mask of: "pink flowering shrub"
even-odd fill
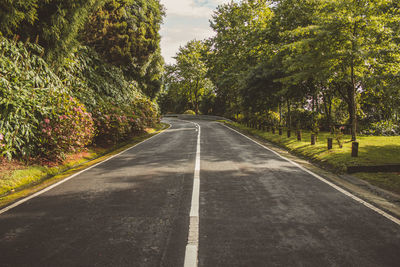
[[[104,105],[97,110],[94,114],[94,122],[96,129],[96,133],[95,142],[98,144],[114,144],[121,140],[127,139],[142,130],[139,126],[139,119],[133,111],[129,111],[129,107],[118,107],[110,105]]]
[[[137,98],[129,105],[120,105],[118,106],[108,103],[101,106],[93,113],[93,117],[96,130],[95,143],[100,144],[114,144],[121,140],[125,140],[144,131],[145,127],[155,126],[155,124],[159,122],[160,118],[157,110],[151,102],[144,98]]]
[[[87,112],[84,106],[75,99],[65,94],[61,96],[57,99],[56,107],[51,118],[50,116],[43,119],[40,124],[39,131],[39,138],[40,142],[39,147],[42,157],[48,158],[50,160],[60,160],[64,158],[64,154],[68,152],[75,152],[81,150],[92,141],[94,134],[94,126],[91,114]]]
[[[137,114],[142,120],[142,126],[144,127],[149,126],[147,127],[152,127],[159,123],[160,123],[160,119],[158,107],[157,105],[153,103],[147,98],[142,97],[138,97],[133,101],[132,105]]]

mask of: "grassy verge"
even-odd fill
[[[317,141],[315,145],[311,145],[311,133],[307,131],[302,131],[302,141],[297,140],[296,132],[292,130],[292,135],[289,139],[285,130],[281,136],[277,131],[274,133],[250,128],[238,123],[225,121],[225,123],[234,127],[242,131],[253,135],[285,148],[293,153],[314,161],[331,170],[338,173],[344,173],[348,166],[368,166],[385,164],[400,163],[400,136],[358,136],[359,148],[359,157],[351,157],[351,135],[344,135],[342,138],[343,147],[341,149],[336,141],[333,142],[333,149],[327,150],[327,137],[333,137],[330,133],[324,132],[319,133]],[[382,188],[395,192],[400,193],[400,175],[396,173],[358,173],[356,176]]]
[[[112,147],[105,148],[95,147],[90,147],[84,152],[68,155],[66,159],[63,163],[52,166],[32,165],[26,165],[16,162],[3,162],[3,164],[10,164],[9,168],[2,167],[0,175],[0,206],[3,206],[21,197],[23,197],[48,186],[73,174],[81,170],[91,166],[108,158],[156,134],[169,126],[166,124],[161,124],[155,128],[148,128],[145,133],[130,140]]]

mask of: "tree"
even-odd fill
[[[120,66],[124,70],[125,76],[129,79],[136,80],[149,96],[154,97],[161,85],[159,81],[162,75],[162,67],[164,63],[160,53],[160,37],[159,32],[163,17],[165,15],[163,7],[158,0],[108,0],[104,5],[100,7],[91,15],[87,24],[82,32],[82,38],[83,43],[91,47],[98,53],[108,62],[114,65]]]
[[[24,40],[33,40],[38,39],[39,45],[45,48],[45,56],[47,61],[53,65],[62,65],[64,59],[77,47],[78,43],[77,37],[79,30],[83,28],[86,22],[88,17],[95,8],[103,3],[104,0],[78,0],[74,1],[52,0],[45,0],[41,1],[37,1],[36,19],[33,21],[29,19],[22,20],[12,33],[18,35]]]
[[[215,12],[210,23],[211,28],[215,31],[216,35],[207,42],[209,49],[207,56],[207,65],[209,69],[208,76],[215,84],[217,97],[220,102],[224,103],[226,116],[231,116],[240,112],[241,99],[240,94],[241,82],[250,68],[257,64],[258,60],[270,51],[264,48],[265,38],[261,34],[267,26],[272,13],[268,6],[268,2],[261,0],[248,0],[238,3],[232,2],[219,6]]]
[[[37,18],[37,4],[38,0],[0,0],[0,35],[2,34],[9,37],[13,37],[13,36],[19,27],[22,22],[33,24]]]
[[[175,58],[176,60],[176,64],[167,67],[168,72],[166,72],[166,84],[169,95],[172,95],[176,102],[181,102],[184,100],[191,105],[197,115],[199,112],[202,95],[209,95],[213,88],[211,81],[206,77],[207,69],[202,57],[206,48],[205,42],[193,40],[188,42],[185,46],[180,48]]]
[[[291,31],[292,42],[287,47],[293,52],[288,55],[286,63],[291,73],[287,76],[296,81],[302,80],[312,77],[318,77],[318,80],[333,87],[347,104],[352,131],[352,140],[356,140],[357,128],[358,99],[361,92],[372,89],[366,87],[366,77],[378,77],[382,72],[382,66],[388,73],[398,73],[399,53],[395,33],[393,29],[394,21],[400,22],[399,12],[391,8],[391,1],[343,0],[335,1],[321,1],[316,11],[319,15],[313,18],[312,24],[302,27],[298,27]]]

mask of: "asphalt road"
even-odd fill
[[[362,204],[347,196],[294,165],[237,133],[216,122],[197,121],[201,128],[201,136],[198,259],[198,265],[210,267],[219,266],[400,266],[400,226]],[[172,128],[42,194],[0,215],[0,266],[183,266],[188,237],[198,129],[193,123],[171,119]]]

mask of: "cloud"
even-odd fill
[[[213,9],[213,7],[206,4],[210,1],[185,0],[162,0],[161,3],[166,7],[167,17],[170,16],[194,17],[202,17],[207,18],[211,16]]]
[[[216,7],[221,4],[230,2],[230,0],[161,0],[161,3],[166,7],[166,18],[164,19],[164,23],[161,28],[161,49],[163,57],[168,64],[174,63],[174,59],[171,57],[175,56],[180,46],[184,46],[189,41],[195,39],[200,40],[208,38],[212,36],[213,32],[209,26],[209,20]]]
[[[191,20],[185,19],[184,17],[174,16],[171,20],[166,27],[163,27],[161,33],[161,48],[162,54],[167,64],[175,63],[173,58],[176,54],[180,46],[184,46],[187,42],[194,39],[201,40],[208,38],[213,35],[213,31],[208,25],[208,21],[206,20],[195,19]]]

